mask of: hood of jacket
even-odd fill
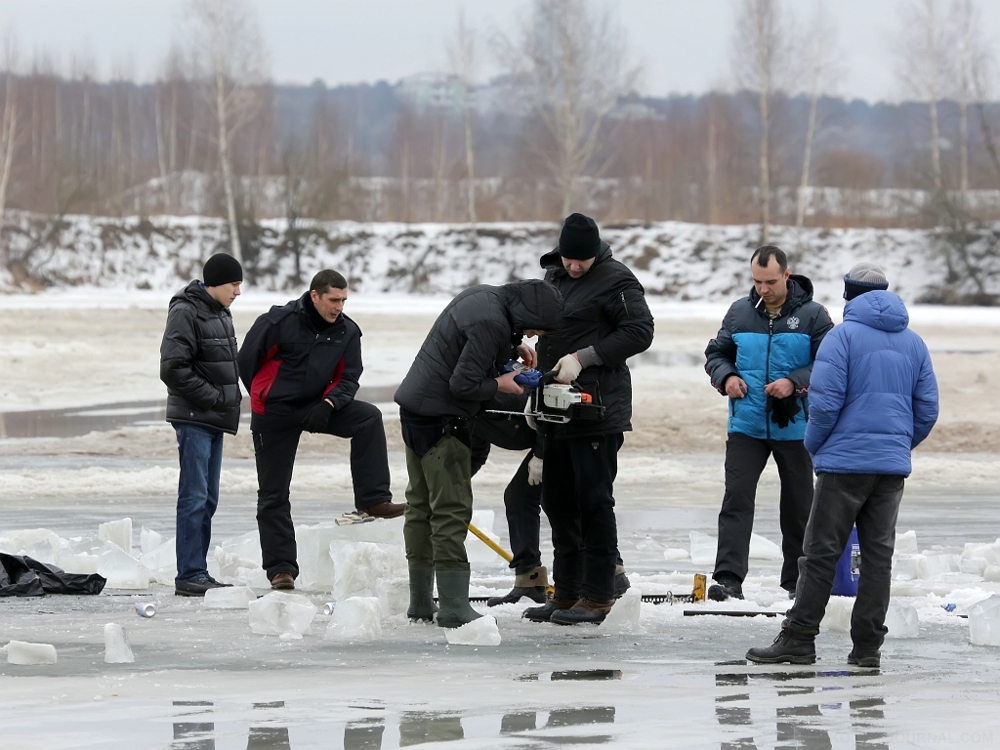
[[[561,323],[563,308],[563,300],[559,291],[552,285],[540,279],[530,279],[505,284],[501,287],[506,303],[509,319],[516,335],[526,330],[533,329],[550,332],[556,330]]]
[[[200,281],[194,279],[185,287],[172,296],[168,308],[182,302],[192,303],[197,307],[207,311],[217,313],[225,308],[208,293]]]
[[[802,275],[796,274],[790,274],[787,284],[787,295],[782,308],[783,313],[797,308],[808,302],[812,301],[814,288],[810,279]],[[761,299],[754,286],[750,292],[749,299],[752,305],[756,308]],[[759,308],[763,311],[763,305]]]
[[[898,332],[906,329],[908,325],[908,313],[902,300],[898,295],[887,291],[877,290],[866,292],[855,298],[847,303],[844,309],[844,321],[858,322],[875,329],[890,332]]]

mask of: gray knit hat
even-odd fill
[[[876,290],[887,290],[889,285],[885,274],[882,268],[873,262],[862,262],[855,265],[844,277],[845,288],[844,299],[849,301],[866,292]]]

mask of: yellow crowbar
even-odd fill
[[[507,551],[487,536],[486,534],[471,523],[467,524],[470,532],[471,532],[506,561],[511,562],[513,558],[512,554]]]

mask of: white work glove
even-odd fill
[[[532,398],[529,394],[529,398],[525,401],[524,412],[527,426],[537,432],[538,428],[535,416],[532,410]]]
[[[535,457],[533,456],[528,463],[528,485],[535,486],[541,484],[542,480],[543,462],[541,458]]]
[[[555,378],[558,383],[568,384],[577,379],[582,369],[582,366],[577,357],[572,354],[567,354],[558,360],[555,366],[556,373]]]

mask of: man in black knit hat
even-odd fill
[[[567,625],[584,622],[601,623],[614,604],[618,554],[613,485],[617,472],[617,453],[624,441],[624,432],[631,430],[632,390],[626,359],[648,349],[653,339],[653,319],[644,297],[644,289],[629,269],[612,257],[611,248],[601,238],[594,219],[575,212],[565,220],[557,247],[540,259],[546,280],[555,285],[565,299],[564,316],[559,328],[538,339],[539,368],[545,371],[556,370],[559,383],[575,383],[606,411],[602,420],[545,425],[544,457],[542,471],[542,504],[552,528],[554,597],[545,604],[525,610],[522,616],[537,622],[549,621]]]
[[[259,484],[257,517],[262,551],[262,564],[274,589],[293,589],[298,572],[296,541],[289,503],[289,490],[298,443],[303,430],[351,439],[350,459],[356,510],[381,519],[401,516],[406,506],[392,502],[387,450],[382,414],[375,405],[355,399],[362,370],[360,327],[342,312],[349,293],[346,279],[334,270],[322,270],[313,277],[309,290],[301,297],[260,316],[248,332],[239,353],[240,375],[251,398],[251,424]]]
[[[210,545],[212,519],[218,504],[224,433],[235,434],[238,427],[241,398],[237,368],[237,342],[229,308],[240,292],[243,275],[240,263],[231,256],[219,252],[204,264],[202,281],[194,280],[171,299],[161,347],[160,378],[168,387],[166,418],[174,427],[178,442],[180,472],[178,488],[176,535],[177,574],[175,580],[175,595],[202,596],[209,589],[225,585],[210,576],[207,569],[207,553]]]

